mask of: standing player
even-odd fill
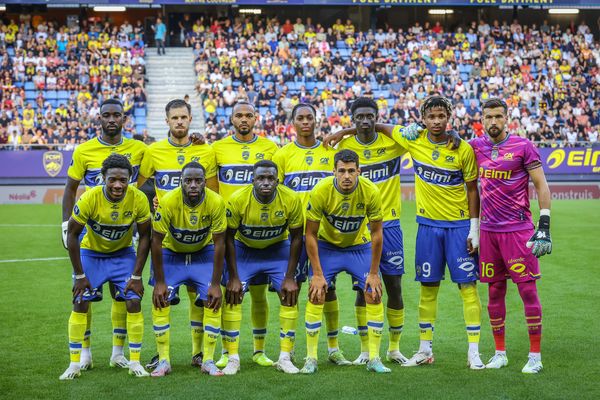
[[[489,294],[488,310],[495,342],[496,352],[485,368],[501,368],[508,364],[505,346],[505,321],[506,311],[505,300],[508,276],[516,284],[523,302],[530,343],[529,362],[522,368],[522,373],[539,373],[542,369],[540,347],[542,327],[542,311],[535,281],[540,278],[539,257],[551,253],[552,245],[550,234],[550,213],[551,197],[538,151],[530,141],[507,133],[507,105],[501,99],[490,99],[483,104],[483,122],[487,136],[471,140],[479,166],[479,175],[481,186],[481,228],[480,273],[482,282],[487,282]],[[529,178],[531,178],[539,198],[540,216],[537,231],[532,223],[528,192]]]
[[[447,264],[452,281],[458,284],[463,304],[463,309],[469,346],[468,355],[468,366],[472,369],[481,369],[485,367],[479,356],[481,305],[476,286],[477,274],[475,257],[479,243],[479,198],[477,186],[477,167],[472,147],[445,131],[452,112],[451,101],[441,96],[433,95],[423,101],[420,111],[426,129],[419,132],[414,125],[407,127],[380,124],[376,124],[377,131],[391,137],[410,153],[414,163],[418,231],[416,241],[416,280],[421,282],[419,310],[420,344],[419,351],[403,365],[408,367],[434,363],[432,348],[433,332],[437,311],[437,299],[440,283],[444,278]],[[416,134],[416,140],[408,140],[406,136],[413,138],[412,133]],[[331,141],[338,140],[338,134]]]
[[[252,183],[253,165],[259,160],[271,160],[273,154],[277,151],[277,147],[272,141],[254,134],[253,129],[257,119],[255,107],[249,102],[239,102],[234,105],[231,118],[231,122],[235,131],[234,135],[215,142],[212,146],[216,155],[220,193],[226,203],[234,192],[244,186]],[[265,277],[257,277],[256,281],[250,283],[249,289],[252,301],[251,306],[251,316],[253,331],[253,344],[254,350],[253,361],[263,366],[270,366],[274,363],[265,355],[265,341],[268,320],[267,283]],[[227,364],[228,347],[230,342],[223,335],[223,355],[216,365],[222,368]],[[230,313],[230,308],[226,307],[222,313],[222,326],[225,326],[227,318],[235,318]]]
[[[148,255],[151,229],[149,205],[145,195],[135,187],[128,187],[134,170],[124,155],[112,154],[103,162],[101,172],[104,182],[104,186],[97,186],[83,194],[74,207],[68,226],[68,249],[74,273],[73,298],[73,310],[69,319],[69,343],[71,364],[60,377],[61,381],[72,379],[80,375],[80,356],[86,328],[89,303],[97,295],[95,289],[107,282],[112,282],[116,288],[115,298],[126,303],[126,325],[129,339],[130,359],[128,366],[130,374],[140,377],[149,376],[140,363],[140,356],[144,325],[140,302],[143,294],[142,271]],[[132,246],[133,223],[137,224],[140,239],[137,254]],[[86,224],[88,228],[80,244],[78,239]]]
[[[305,103],[299,103],[292,109],[291,118],[297,134],[297,140],[284,146],[275,153],[273,160],[278,166],[279,182],[295,191],[299,196],[302,202],[303,210],[307,207],[310,192],[321,179],[332,175],[334,151],[325,148],[321,142],[317,140],[315,135],[316,119],[316,111],[312,105]],[[336,365],[351,365],[339,349],[338,337],[339,317],[339,306],[333,284],[327,291],[326,300],[323,311],[327,325],[328,359]],[[296,273],[296,280],[299,286],[306,281],[309,265],[305,247],[303,244],[298,269]]]
[[[76,147],[68,172],[68,176],[62,203],[62,232],[63,244],[67,249],[67,231],[68,221],[71,215],[80,181],[83,180],[87,190],[103,184],[104,180],[101,171],[103,161],[113,153],[125,155],[132,165],[133,171],[130,177],[130,183],[135,183],[138,177],[138,171],[147,147],[140,141],[128,139],[122,136],[122,128],[126,118],[122,103],[116,99],[107,99],[100,105],[100,119],[102,131],[100,136],[87,141]],[[111,316],[113,332],[113,349],[109,366],[127,368],[128,362],[123,353],[123,347],[127,333],[126,324],[127,313],[125,302],[114,299],[114,289],[110,283],[112,299]],[[90,345],[91,307],[89,305],[87,313],[87,324],[81,357],[81,369],[85,370],[92,367],[92,358]],[[99,286],[98,296],[95,301],[101,300],[103,295]]]
[[[294,374],[299,371],[292,362],[290,354],[293,348],[295,339],[295,330],[298,314],[297,302],[298,288],[294,278],[302,246],[303,216],[302,204],[295,192],[284,186],[278,186],[277,167],[271,160],[261,160],[254,165],[253,184],[240,189],[230,197],[227,208],[228,229],[227,234],[227,265],[229,276],[227,284],[227,307],[233,318],[225,320],[224,333],[230,340],[228,363],[222,372],[228,375],[236,374],[240,367],[238,351],[239,345],[239,334],[242,316],[241,302],[249,281],[259,275],[266,275],[281,299],[280,312],[280,341],[281,351],[276,367],[283,372]]]
[[[205,167],[194,161],[185,165],[181,172],[180,187],[163,196],[154,217],[152,241],[152,258],[155,281],[153,299],[153,325],[160,361],[151,376],[164,376],[171,372],[169,352],[170,342],[170,304],[179,286],[186,283],[197,295],[196,302],[206,302],[206,309],[203,315],[204,330],[202,372],[215,376],[223,375],[212,360],[219,332],[221,319],[220,303],[222,295],[220,287],[225,251],[225,235],[226,225],[225,204],[222,198],[212,190],[205,190]]]
[[[149,146],[140,168],[140,177],[137,182],[139,188],[147,178],[155,177],[156,194],[159,202],[166,194],[180,186],[182,166],[191,161],[199,162],[206,170],[205,181],[208,188],[218,193],[218,183],[216,175],[216,160],[214,152],[210,145],[205,143],[200,145],[194,144],[188,133],[192,118],[190,105],[183,100],[177,99],[169,102],[165,107],[166,121],[169,127],[169,134],[167,138]],[[192,365],[200,366],[202,358],[202,340],[204,335],[203,322],[203,306],[196,306],[196,294],[193,287],[188,287],[188,296],[190,301],[189,318],[191,327],[192,345]],[[156,367],[156,356],[147,367]],[[179,299],[175,297],[170,303],[174,305],[178,303]]]
[[[404,322],[404,308],[401,289],[401,278],[404,273],[403,233],[400,225],[401,201],[400,178],[401,157],[405,150],[392,139],[375,131],[378,112],[377,102],[369,98],[361,97],[352,103],[351,112],[356,134],[341,141],[337,149],[350,149],[358,154],[361,167],[361,175],[375,183],[380,190],[382,197],[383,231],[383,247],[380,268],[388,297],[386,313],[389,324],[389,345],[387,355],[387,360],[402,364],[408,360],[399,352],[399,344]],[[366,321],[367,322],[364,296],[362,291],[357,291],[355,308],[361,342],[361,353],[353,364],[366,364],[369,360],[369,352]]]
[[[305,320],[307,339],[307,358],[301,372],[307,374],[315,373],[317,369],[318,342],[326,291],[339,272],[345,271],[352,276],[359,288],[365,292],[370,359],[367,365],[367,370],[382,373],[391,372],[382,363],[379,357],[379,350],[384,319],[381,298],[381,282],[378,274],[382,248],[382,228],[381,195],[374,183],[360,176],[359,157],[355,152],[346,149],[338,152],[334,158],[334,176],[322,179],[311,192],[306,214],[306,247],[312,270]]]

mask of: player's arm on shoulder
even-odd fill
[[[326,148],[335,147],[344,137],[349,136],[356,136],[357,132],[355,127],[346,128],[341,130],[334,134],[329,135],[323,139],[323,143]]]

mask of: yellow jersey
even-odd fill
[[[270,140],[256,135],[250,142],[241,142],[234,136],[230,136],[211,144],[216,156],[217,170],[219,182],[219,191],[223,198],[227,201],[235,191],[252,182],[253,170],[253,165],[260,160],[271,160],[273,155],[277,150],[277,146]]]
[[[192,145],[191,141],[186,145],[181,146],[174,144],[167,138],[149,146],[140,167],[140,173],[144,178],[149,178],[154,176],[156,193],[159,200],[166,194],[180,186],[181,171],[184,165],[193,161],[199,162],[206,170],[205,178],[208,179],[216,176],[216,160],[214,151],[211,146],[207,144],[199,145]]]
[[[258,249],[263,249],[274,244],[288,240],[288,229],[303,228],[304,223],[303,208],[300,199],[294,191],[282,185],[278,185],[274,199],[268,204],[261,203],[255,196],[253,185],[248,185],[232,194],[227,206],[227,220],[228,228],[237,230],[235,238],[246,246]]]
[[[308,200],[310,192],[319,181],[324,178],[333,175],[335,150],[325,148],[321,142],[318,141],[313,147],[304,147],[295,142],[290,143],[279,149],[275,154],[272,159],[278,167],[278,173],[279,183],[284,185],[295,191],[299,196],[305,209],[308,204]]]
[[[454,150],[449,149],[445,143],[434,143],[429,140],[426,129],[415,141],[409,141],[401,136],[401,127],[397,126],[393,132],[394,139],[409,152],[412,158],[415,175],[415,187],[417,215],[417,222],[422,224],[443,227],[469,226],[469,211],[465,183],[476,180],[478,172],[474,151],[468,143],[461,141],[460,146]]]
[[[380,133],[376,133],[376,138],[370,143],[362,143],[356,135],[342,140],[338,146],[338,150],[347,149],[354,151],[359,155],[359,159],[361,175],[375,184],[381,192],[382,202],[382,210],[384,226],[399,226],[399,220],[401,212],[401,187],[400,180],[401,158],[403,154],[406,150],[392,139]]]
[[[342,248],[363,244],[370,243],[371,237],[367,222],[383,221],[381,193],[375,184],[369,180],[362,177],[358,178],[357,185],[351,193],[345,194],[338,189],[335,177],[331,176],[321,180],[310,193],[306,216],[307,220],[320,222],[318,238],[329,243]]]
[[[196,207],[191,207],[184,202],[181,186],[165,195],[159,204],[153,219],[153,230],[165,235],[162,246],[176,253],[192,253],[200,251],[206,246],[213,243],[212,234],[224,232],[227,228],[226,211],[225,203],[221,196],[211,190],[205,189],[202,201]]]
[[[104,184],[103,178],[101,171],[103,161],[112,153],[120,154],[126,156],[132,165],[133,169],[133,173],[129,182],[135,184],[137,181],[140,165],[147,149],[147,147],[143,142],[136,140],[124,138],[118,143],[114,145],[108,144],[97,137],[83,143],[75,148],[73,155],[72,160],[67,172],[68,176],[73,179],[79,181],[84,180],[85,188],[90,188]]]
[[[103,253],[112,253],[132,245],[133,223],[143,223],[149,220],[151,216],[149,205],[145,194],[133,186],[128,187],[124,198],[118,202],[113,202],[108,199],[105,193],[105,186],[97,186],[86,191],[75,204],[71,217],[81,225],[87,225],[87,230],[81,242],[81,248]]]

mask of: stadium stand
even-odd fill
[[[194,48],[198,93],[202,96],[209,137],[219,138],[226,134],[232,103],[242,98],[255,103],[260,113],[261,134],[280,144],[292,140],[294,133],[288,119],[292,107],[299,102],[310,102],[319,109],[322,135],[349,125],[348,104],[359,95],[372,96],[378,103],[382,118],[393,123],[403,124],[417,120],[420,100],[435,91],[451,97],[457,107],[452,126],[465,138],[483,134],[481,115],[476,111],[481,101],[493,96],[505,97],[510,107],[510,133],[528,137],[541,146],[575,146],[585,142],[597,143],[600,124],[598,105],[600,82],[600,43],[592,35],[589,27],[583,23],[573,29],[546,25],[522,25],[516,20],[511,24],[494,21],[491,25],[484,21],[473,22],[450,33],[444,31],[441,25],[417,24],[408,28],[358,32],[349,20],[345,25],[339,20],[330,28],[297,19],[296,23],[247,17],[233,22],[197,21],[187,39]]]
[[[112,26],[107,23],[101,24],[96,20],[85,20],[78,26],[61,26],[51,21],[43,21],[33,27],[26,23],[17,24],[12,20],[7,24],[0,22],[0,92],[1,104],[0,127],[0,144],[10,144],[7,148],[20,149],[50,148],[72,150],[76,145],[97,135],[100,127],[96,117],[99,112],[99,105],[103,99],[116,97],[122,100],[129,118],[124,133],[128,137],[138,134],[146,135],[146,97],[144,92],[145,72],[143,30],[126,23],[120,26]]]

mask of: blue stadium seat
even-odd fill
[[[27,81],[26,83],[25,81],[25,86],[24,86],[26,91],[29,90],[35,90],[35,86],[33,82],[31,81]]]
[[[23,88],[24,87],[24,83],[19,81],[15,82],[14,81],[14,86],[19,88]]]
[[[319,90],[320,91],[325,89],[327,85],[327,83],[325,82],[320,81],[316,83],[316,86]]]
[[[44,98],[48,100],[56,100],[57,98],[57,92],[52,90],[48,90],[44,92]]]
[[[62,100],[67,100],[69,97],[69,92],[65,90],[59,90],[57,93],[57,99]]]
[[[259,108],[259,112],[262,116],[263,115],[269,110],[269,107],[261,106]]]
[[[316,83],[314,82],[306,82],[305,85],[307,91],[312,91],[316,87]]]
[[[226,117],[230,117],[232,114],[233,109],[232,107],[228,107],[225,109],[225,113]]]
[[[226,109],[223,107],[217,107],[216,113],[218,117],[222,117],[225,116]]]
[[[32,90],[26,90],[25,93],[25,99],[28,100],[35,100],[36,96],[36,92]]]
[[[346,49],[347,47],[346,42],[342,40],[337,40],[336,43],[335,48],[338,49]]]
[[[144,116],[138,116],[140,117],[135,117],[135,121],[136,125],[146,125],[146,117]]]

